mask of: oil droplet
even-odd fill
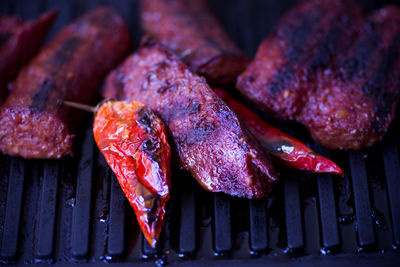
[[[324,255],[331,255],[332,253],[330,249],[325,248],[321,248],[320,251],[321,254]]]
[[[227,257],[228,254],[224,252],[214,252],[214,257],[220,258],[224,258]]]
[[[50,264],[54,263],[54,260],[51,258],[35,258],[34,261],[34,263],[39,263]]]
[[[338,222],[342,224],[349,224],[353,222],[354,220],[354,215],[352,214],[347,214],[349,215],[345,215],[338,217]]]
[[[67,199],[66,202],[67,205],[73,207],[75,207],[76,202],[75,204],[75,198],[69,198],[71,199]]]
[[[155,261],[155,264],[159,267],[166,265],[166,261],[164,257],[162,257],[158,259]]]
[[[383,230],[387,228],[386,225],[384,218],[384,215],[375,208],[373,208],[370,215],[373,219],[375,225],[377,229],[383,229]]]
[[[260,256],[260,253],[258,251],[250,250],[250,252],[249,252],[251,256],[256,257]]]
[[[294,252],[291,248],[287,248],[283,250],[283,253],[289,255],[294,253]]]
[[[187,252],[183,253],[179,253],[178,256],[180,259],[193,259],[195,257],[195,253],[193,252]]]
[[[106,213],[102,212],[98,218],[99,221],[103,223],[107,223],[108,219],[108,217]]]
[[[116,260],[117,258],[117,257],[109,255],[106,255],[105,258],[106,263],[107,262],[111,262]]]

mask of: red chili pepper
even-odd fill
[[[343,171],[332,161],[318,154],[312,150],[303,143],[293,137],[286,134],[266,123],[255,113],[242,104],[235,100],[226,92],[220,89],[215,89],[215,91],[233,111],[237,114],[244,124],[257,138],[266,150],[280,160],[288,165],[300,170],[318,173],[331,173],[343,175]]]
[[[165,206],[169,196],[171,176],[171,155],[164,124],[149,108],[140,102],[108,101],[101,105],[97,111],[95,117],[93,129],[95,141],[107,162],[116,175],[124,193],[135,211],[139,224],[147,240],[151,246],[155,247],[164,222]]]

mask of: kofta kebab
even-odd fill
[[[400,10],[395,7],[387,7],[366,18],[358,5],[351,1],[304,0],[287,12],[273,32],[261,45],[254,60],[250,63],[224,31],[206,5],[205,0],[147,0],[142,2],[141,13],[142,25],[146,34],[139,49],[122,62],[129,52],[131,44],[127,28],[118,14],[110,8],[97,8],[68,25],[24,67],[10,86],[11,90],[0,110],[0,149],[3,153],[30,158],[60,158],[65,155],[72,155],[72,138],[82,116],[75,107],[95,104],[97,90],[105,78],[102,96],[113,99],[88,109],[95,112],[93,129],[95,141],[117,178],[136,215],[146,239],[154,246],[162,229],[166,203],[169,198],[171,174],[171,153],[181,168],[187,170],[206,190],[249,198],[261,198],[267,194],[278,177],[273,166],[273,162],[304,171],[343,174],[342,170],[333,162],[317,154],[301,142],[269,125],[251,110],[230,96],[228,92],[211,86],[226,87],[235,83],[242,94],[264,111],[280,118],[299,122],[307,126],[314,138],[329,148],[342,149],[358,149],[369,146],[382,138],[392,119],[399,95],[400,47]],[[15,51],[9,50],[9,58],[16,57]],[[13,80],[9,74],[0,80]]]

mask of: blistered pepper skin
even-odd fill
[[[149,244],[155,247],[164,223],[165,207],[169,197],[171,178],[171,154],[164,124],[150,109],[140,102],[108,101],[99,107],[95,117],[93,129],[94,137],[98,147],[116,176],[123,191],[135,211],[139,224]]]
[[[215,91],[224,101],[238,116],[249,130],[254,134],[266,150],[282,162],[296,169],[316,173],[331,173],[343,175],[343,171],[332,161],[318,154],[312,150],[303,143],[293,137],[286,134],[263,121],[258,115],[242,104],[234,99],[226,92],[220,89],[216,88]]]

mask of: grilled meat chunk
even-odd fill
[[[83,16],[64,28],[19,74],[13,85],[11,92],[0,110],[0,149],[3,153],[22,156],[26,158],[59,158],[67,154],[72,154],[72,143],[73,131],[82,117],[82,113],[78,113],[62,105],[64,100],[90,104],[96,99],[96,92],[106,74],[121,61],[129,52],[131,45],[128,31],[122,19],[113,9],[100,7]]]
[[[398,9],[393,7],[379,11],[366,22],[359,7],[352,2],[344,1],[311,0],[302,2],[287,13],[277,26],[274,32],[260,46],[255,59],[238,79],[237,86],[242,93],[257,104],[263,110],[274,114],[281,118],[296,121],[305,125],[318,142],[332,149],[358,149],[369,146],[381,138],[386,131],[392,119],[398,96],[399,78],[394,74],[399,71],[397,56],[399,52],[398,37],[400,28]]]
[[[34,56],[43,40],[52,25],[57,13],[55,10],[44,14],[35,20],[29,21],[24,21],[20,18],[18,16],[12,15],[0,17],[0,97],[0,104],[6,94],[7,90],[7,84],[14,79],[18,71],[23,65],[27,63],[30,58]]]
[[[194,177],[205,189],[215,192],[219,191],[236,196],[252,198],[260,198],[268,192],[272,183],[277,179],[269,158],[265,155],[253,136],[242,126],[236,116],[212,90],[207,84],[204,78],[195,75],[174,55],[166,51],[161,45],[147,42],[132,56],[127,59],[124,64],[112,72],[106,80],[105,97],[142,102],[150,106],[165,123],[181,167],[191,172]]]
[[[388,7],[375,12],[370,16],[361,30],[359,36],[349,50],[340,55],[333,69],[318,74],[318,81],[315,92],[308,95],[308,100],[296,120],[307,126],[315,140],[329,148],[338,149],[359,149],[370,146],[383,137],[392,121],[399,98],[400,86],[400,9],[395,7]]]
[[[267,111],[286,119],[294,120],[301,110],[307,100],[306,96],[310,88],[315,72],[330,65],[337,52],[347,48],[350,44],[352,37],[357,31],[357,27],[363,23],[360,9],[357,5],[350,9],[343,1],[313,0],[305,0],[290,10],[281,20],[273,32],[259,47],[255,58],[243,74],[238,77],[237,88],[247,97],[256,103],[262,110]]]
[[[194,72],[206,77],[209,82],[222,86],[234,84],[238,75],[245,69],[248,63],[248,58],[243,55],[239,50],[220,25],[208,8],[205,0],[147,0],[141,2],[141,22],[145,32],[155,37],[163,44],[179,56],[189,67]]]

